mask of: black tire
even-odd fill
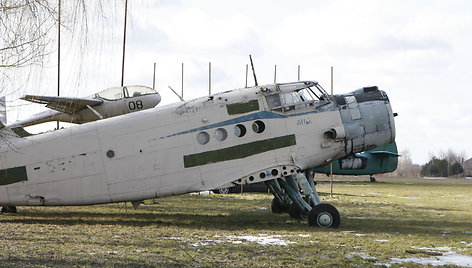
[[[0,212],[3,213],[17,213],[17,209],[16,206],[4,206],[6,207],[2,207]]]
[[[370,177],[370,181],[371,183],[375,183],[376,181],[375,177],[371,176]]]
[[[293,202],[290,206],[289,210],[289,214],[292,218],[305,220],[307,217],[306,213],[302,210]]]
[[[230,190],[230,188],[228,187],[223,188],[217,189],[217,193],[220,194],[229,194]]]
[[[339,212],[335,207],[330,204],[321,203],[317,205],[309,212],[308,217],[308,222],[310,226],[314,226],[324,228],[338,228],[340,224],[340,216]]]
[[[272,212],[277,214],[284,213],[288,212],[288,208],[286,207],[282,204],[275,198],[273,198],[271,206],[271,210]]]

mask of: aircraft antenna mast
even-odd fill
[[[125,0],[125,8],[124,25],[123,43],[122,61],[122,70],[121,83],[121,87],[123,87],[124,83],[124,75],[125,57],[126,37],[127,19],[127,0]]]
[[[247,86],[248,78],[248,64],[246,64],[246,68],[245,83],[245,88],[249,87]]]
[[[298,65],[298,81],[300,81],[300,65]]]
[[[183,99],[184,95],[184,63],[182,63],[181,66],[181,96]]]
[[[276,82],[277,69],[277,65],[275,65],[274,68],[274,85]]]
[[[249,55],[251,65],[252,69],[255,82],[255,86],[258,86],[258,84],[255,72],[254,66],[251,55]]]
[[[153,87],[152,87],[154,91],[155,89],[155,80],[156,68],[156,64],[154,61],[153,68],[154,66],[153,71]]]
[[[209,95],[211,95],[211,62],[209,62]]]

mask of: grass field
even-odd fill
[[[431,264],[436,261],[440,264],[456,263],[472,267],[472,179],[429,180],[418,178],[378,178],[378,183],[369,183],[366,178],[348,178],[336,179],[333,198],[329,196],[330,185],[324,181],[317,186],[323,200],[336,206],[341,214],[341,225],[339,229],[322,229],[310,227],[306,222],[292,219],[287,214],[273,214],[270,209],[271,195],[263,194],[234,194],[230,195],[194,194],[150,200],[135,210],[129,205],[118,204],[78,207],[19,207],[19,214],[0,214],[0,267],[90,267],[184,267],[188,266],[207,267],[298,267],[311,266],[328,267],[332,266],[377,267],[414,267]]]

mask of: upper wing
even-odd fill
[[[102,103],[104,101],[99,99],[80,98],[64,97],[44,96],[30,95],[26,95],[20,98],[20,99],[36,103],[45,104],[47,108],[53,109],[65,113],[72,114],[76,112],[84,109],[88,106],[94,106]]]

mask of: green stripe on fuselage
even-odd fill
[[[188,155],[184,155],[184,167],[186,168],[204,165],[214,163],[232,160],[239,159],[285,147],[296,145],[296,139],[294,134],[291,135],[283,136],[239,145],[217,150]]]
[[[21,167],[17,167],[0,170],[0,185],[6,185],[28,180],[26,168],[25,166],[19,166]]]

